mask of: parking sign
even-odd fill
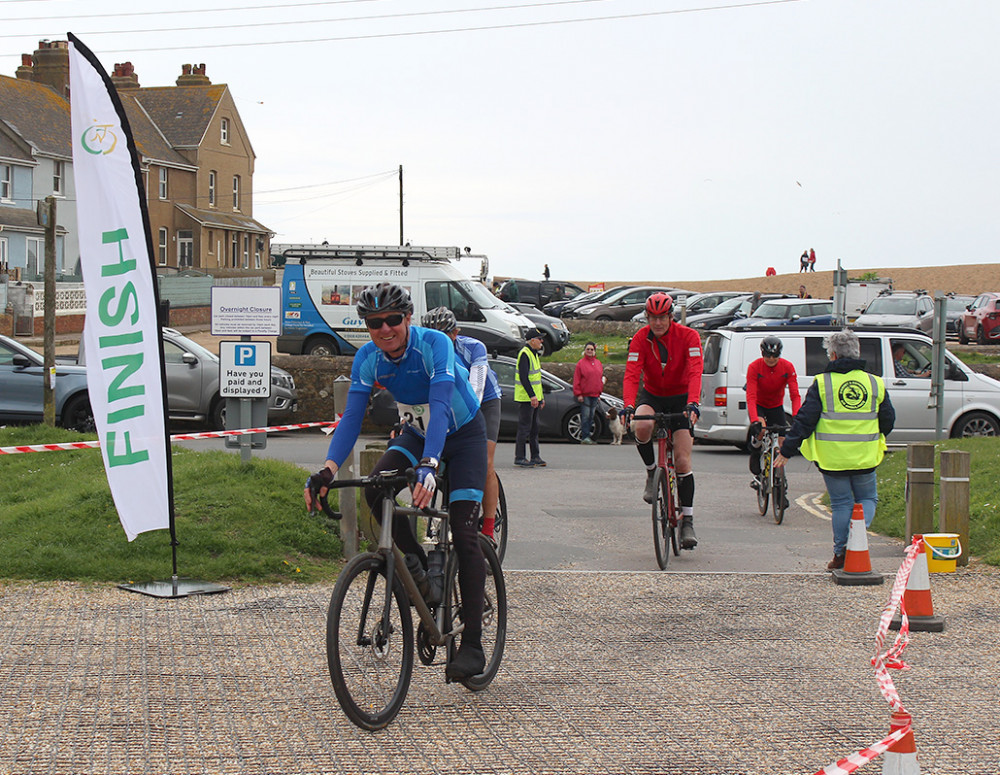
[[[270,379],[270,342],[222,341],[219,349],[220,365],[220,396],[228,398],[269,398],[271,386]]]

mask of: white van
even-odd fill
[[[463,274],[453,263],[463,257],[458,248],[271,244],[272,255],[282,257],[284,264],[282,283],[282,333],[277,339],[277,350],[282,353],[316,355],[351,355],[371,338],[356,311],[356,298],[363,289],[380,282],[396,283],[409,291],[415,307],[413,319],[417,324],[424,312],[443,305],[454,311],[463,334],[479,339],[494,353],[515,353],[523,346],[525,333],[532,325],[529,320],[492,295],[482,283]]]
[[[708,333],[704,345],[701,415],[695,428],[695,438],[703,441],[729,443],[741,446],[746,443],[749,425],[746,407],[746,374],[749,363],[760,357],[760,342],[767,335],[777,335],[783,342],[782,356],[794,363],[798,376],[800,393],[803,398],[814,377],[824,370],[829,361],[823,345],[824,336],[836,328],[787,326],[739,331],[722,329]],[[856,329],[867,370],[882,377],[896,413],[895,427],[888,440],[893,443],[935,440],[935,410],[928,408],[931,380],[926,376],[897,377],[892,352],[895,343],[901,343],[906,351],[902,362],[908,371],[916,375],[930,368],[932,344],[930,337],[912,329]],[[943,429],[947,436],[1000,435],[1000,382],[973,371],[952,354],[945,351],[945,365]],[[785,410],[791,410],[786,390]]]

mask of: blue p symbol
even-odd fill
[[[240,345],[235,348],[235,362],[237,366],[256,366],[256,345]]]

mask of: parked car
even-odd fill
[[[970,305],[974,303],[977,297],[964,295],[948,294],[946,304],[946,337],[959,338],[961,329],[963,317]]]
[[[771,293],[767,294],[751,294],[747,293],[727,299],[708,312],[687,316],[687,325],[700,331],[717,329],[740,317],[748,317],[765,301],[778,298],[793,298],[788,294]]]
[[[963,344],[974,338],[980,345],[996,341],[1000,334],[1000,293],[988,292],[979,295],[969,306],[963,316],[959,334],[959,341]]]
[[[167,388],[168,416],[170,420],[203,422],[211,429],[224,429],[226,400],[219,395],[219,359],[217,355],[174,329],[163,327],[162,332]],[[290,418],[297,409],[298,397],[292,374],[273,365],[271,371],[271,393],[268,403],[268,422],[282,422]],[[75,363],[70,364],[63,362],[57,365],[57,374],[64,372],[82,375],[84,394],[86,399],[86,353],[81,339],[81,348]],[[38,400],[38,417],[41,417],[41,389],[39,385]],[[87,397],[86,408],[93,428],[93,416]]]
[[[513,278],[505,281],[499,288],[499,299],[509,302],[514,301],[528,303],[540,309],[551,301],[562,299],[571,299],[585,292],[582,288],[570,282],[553,280],[541,281],[534,281],[518,278]],[[517,290],[517,299],[512,298],[511,282],[516,280]]]
[[[736,329],[766,326],[781,326],[795,323],[801,325],[831,325],[833,321],[833,302],[829,300],[795,299],[774,299],[762,302],[749,317],[734,320],[725,327]]]
[[[44,359],[39,353],[11,338],[0,335],[0,422],[20,424],[25,423],[39,423],[43,421]],[[61,426],[81,432],[92,432],[96,428],[87,390],[86,368],[77,365],[57,364],[55,384],[55,417]]]
[[[894,291],[880,295],[871,301],[862,313],[853,323],[858,326],[887,326],[916,329],[931,334],[933,326],[933,300],[923,292],[908,292]]]
[[[601,291],[593,292],[592,294],[582,295],[570,300],[563,305],[559,312],[559,317],[570,317],[569,313],[582,306],[593,303],[601,302],[627,288],[636,287],[631,285],[626,285],[622,286],[617,286]]]
[[[676,298],[681,295],[693,295],[692,292],[674,288],[650,286],[640,286],[619,290],[605,299],[588,303],[569,311],[563,310],[563,317],[608,321],[613,320],[628,321],[638,312],[644,309],[647,298],[656,293],[669,293]]]
[[[539,414],[539,437],[560,438],[576,442],[580,442],[580,405],[574,398],[571,384],[543,369],[541,375],[545,406]],[[499,356],[491,359],[490,364],[496,373],[502,390],[500,435],[507,438],[515,438],[519,410],[514,398],[514,387],[516,371],[516,359],[504,356]],[[382,427],[390,427],[398,421],[395,402],[390,394],[384,388],[374,391],[369,402],[368,416],[373,423]],[[594,438],[610,438],[610,431],[605,417],[610,406],[620,410],[624,408],[622,400],[607,393],[602,393],[595,415]]]
[[[579,306],[588,301],[595,299],[606,291],[589,291],[578,295],[570,299],[563,299],[556,301],[550,301],[542,307],[542,311],[546,314],[555,317],[561,317],[562,310],[570,306]]]
[[[548,355],[563,348],[569,342],[570,333],[567,327],[559,318],[546,314],[530,304],[519,302],[507,303],[529,319],[543,334],[543,354]]]
[[[863,328],[854,326],[860,341],[860,353],[867,370],[882,377],[896,413],[895,427],[888,440],[895,444],[922,441],[933,441],[935,437],[935,413],[927,409],[932,380],[924,374],[932,359],[932,339],[920,331],[895,327]],[[695,439],[745,446],[749,425],[746,408],[745,377],[748,364],[760,356],[760,341],[771,332],[764,328],[742,330],[721,329],[709,333],[704,344],[701,415],[695,427]],[[1000,382],[971,369],[946,350],[943,386],[943,431],[949,437],[1000,436]],[[816,375],[822,373],[829,361],[823,342],[824,336],[836,328],[792,325],[781,331],[783,346],[782,356],[793,363],[799,376],[799,389],[803,397]],[[896,375],[892,349],[901,344],[904,349],[904,362],[914,376],[900,377]],[[790,411],[790,402],[785,398],[786,413]]]

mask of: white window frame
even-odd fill
[[[12,165],[6,164],[0,164],[0,200],[5,201],[13,201],[13,169]]]
[[[215,170],[211,170],[209,173],[208,188],[208,203],[210,207],[216,207],[216,178],[217,174]]]
[[[233,211],[240,211],[240,175],[233,175]]]
[[[53,195],[63,195],[64,191],[64,175],[65,173],[64,162],[57,160],[53,162]]]
[[[237,268],[239,264],[239,260],[238,256],[239,250],[239,233],[233,232],[231,236],[230,245],[230,266],[233,268]]]
[[[44,276],[45,254],[45,242],[44,238],[35,238],[29,237],[26,241],[26,268],[30,268],[30,260],[31,246],[34,245],[36,258],[36,264],[35,269],[38,276]]]
[[[159,265],[166,266],[168,259],[168,230],[164,227],[160,227],[158,233],[158,259]]]
[[[9,267],[9,245],[7,237],[0,237],[0,271],[7,271]]]
[[[229,132],[229,118],[222,118],[220,126],[220,143],[227,146],[230,145]]]
[[[244,269],[249,269],[249,258],[250,236],[247,234],[243,234],[243,261],[242,265]]]
[[[158,187],[159,195],[159,199],[164,200],[168,199],[168,172],[166,167],[159,167],[158,178],[159,182]]]

